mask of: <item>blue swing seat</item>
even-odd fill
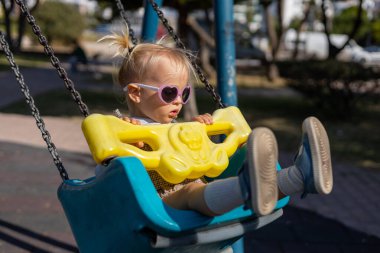
[[[248,231],[256,229],[273,221],[282,215],[282,207],[288,203],[288,197],[279,201],[275,211],[267,216],[257,217],[249,210],[244,210],[242,206],[216,218],[204,216],[194,211],[187,211],[174,209],[166,205],[158,195],[145,169],[140,160],[134,157],[121,157],[112,160],[105,172],[98,176],[84,180],[65,180],[58,189],[58,195],[81,253],[108,253],[137,252],[141,253],[150,252],[220,252],[240,238]],[[231,159],[231,163],[240,166],[242,152],[237,152]]]

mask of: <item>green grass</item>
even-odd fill
[[[39,110],[41,115],[52,116],[64,116],[68,117],[75,116],[82,116],[78,106],[67,90],[56,90],[40,95],[34,97],[34,101]],[[110,113],[116,108],[121,106],[116,95],[111,92],[97,91],[90,91],[82,90],[80,92],[82,99],[86,104],[88,106],[91,113],[101,113],[105,114]],[[0,109],[0,112],[30,115],[30,110],[25,101],[22,100]]]
[[[380,105],[374,105],[357,109],[349,120],[344,121],[328,118],[326,113],[321,111],[306,100],[296,97],[275,98],[271,97],[247,96],[239,96],[239,107],[252,127],[266,126],[271,128],[275,133],[281,150],[295,152],[301,137],[301,127],[303,119],[312,115],[317,116],[324,124],[329,135],[333,159],[350,163],[369,169],[380,169],[380,135],[376,134],[380,123]],[[51,91],[51,92],[35,97],[35,103],[39,108],[41,115],[60,116],[81,116],[80,110],[67,91]],[[112,91],[87,91],[80,91],[83,100],[88,106],[91,113],[98,113],[111,114],[115,108],[119,108],[122,112],[126,113],[126,107]],[[215,109],[211,97],[202,90],[197,89],[197,102],[200,113],[211,112]],[[20,101],[0,110],[6,113],[30,114],[29,110],[24,101]]]
[[[49,57],[41,53],[42,54],[26,55],[28,54],[20,55],[14,55],[14,59],[17,65],[21,67],[50,67],[51,65]],[[10,66],[7,58],[5,57],[0,57],[0,71],[5,71],[10,69]]]

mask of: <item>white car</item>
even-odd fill
[[[364,65],[365,66],[376,67],[380,67],[380,51],[368,51],[364,49],[360,46],[356,44],[355,40],[350,40],[349,44],[346,46],[342,52],[342,54],[344,54],[349,57],[352,61],[360,63]]]
[[[368,56],[366,57],[369,58],[365,60],[365,64],[367,64],[373,66],[380,67],[380,47],[374,46],[368,46],[370,47],[363,48],[366,53],[367,51]]]

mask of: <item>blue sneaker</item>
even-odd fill
[[[252,209],[258,217],[269,214],[272,212],[277,202],[278,198],[277,175],[276,166],[278,158],[278,151],[276,139],[272,131],[266,128],[256,128],[251,133],[247,141],[247,160],[238,175],[242,193],[245,201],[245,206]]]
[[[295,165],[300,171],[302,175],[304,183],[304,191],[300,197],[303,198],[310,193],[329,194],[332,190],[333,184],[333,180],[329,140],[325,129],[320,121],[314,117],[309,117],[304,120],[302,127],[303,132],[302,141],[299,151],[295,158]]]

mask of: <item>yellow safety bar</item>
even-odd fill
[[[82,124],[82,129],[95,161],[101,163],[110,158],[121,156],[134,156],[140,159],[147,170],[155,170],[167,181],[175,184],[181,182],[187,178],[191,179],[198,178],[202,176],[217,177],[228,167],[229,158],[241,144],[245,143],[251,130],[238,108],[230,107],[216,110],[213,114],[213,125],[207,125],[196,122],[175,123],[167,124],[135,125],[126,122],[114,116],[107,116],[99,114],[93,114],[85,118]],[[151,147],[153,151],[146,151],[138,148],[132,144],[142,141]],[[209,138],[216,135],[226,135],[223,143],[215,143]]]

